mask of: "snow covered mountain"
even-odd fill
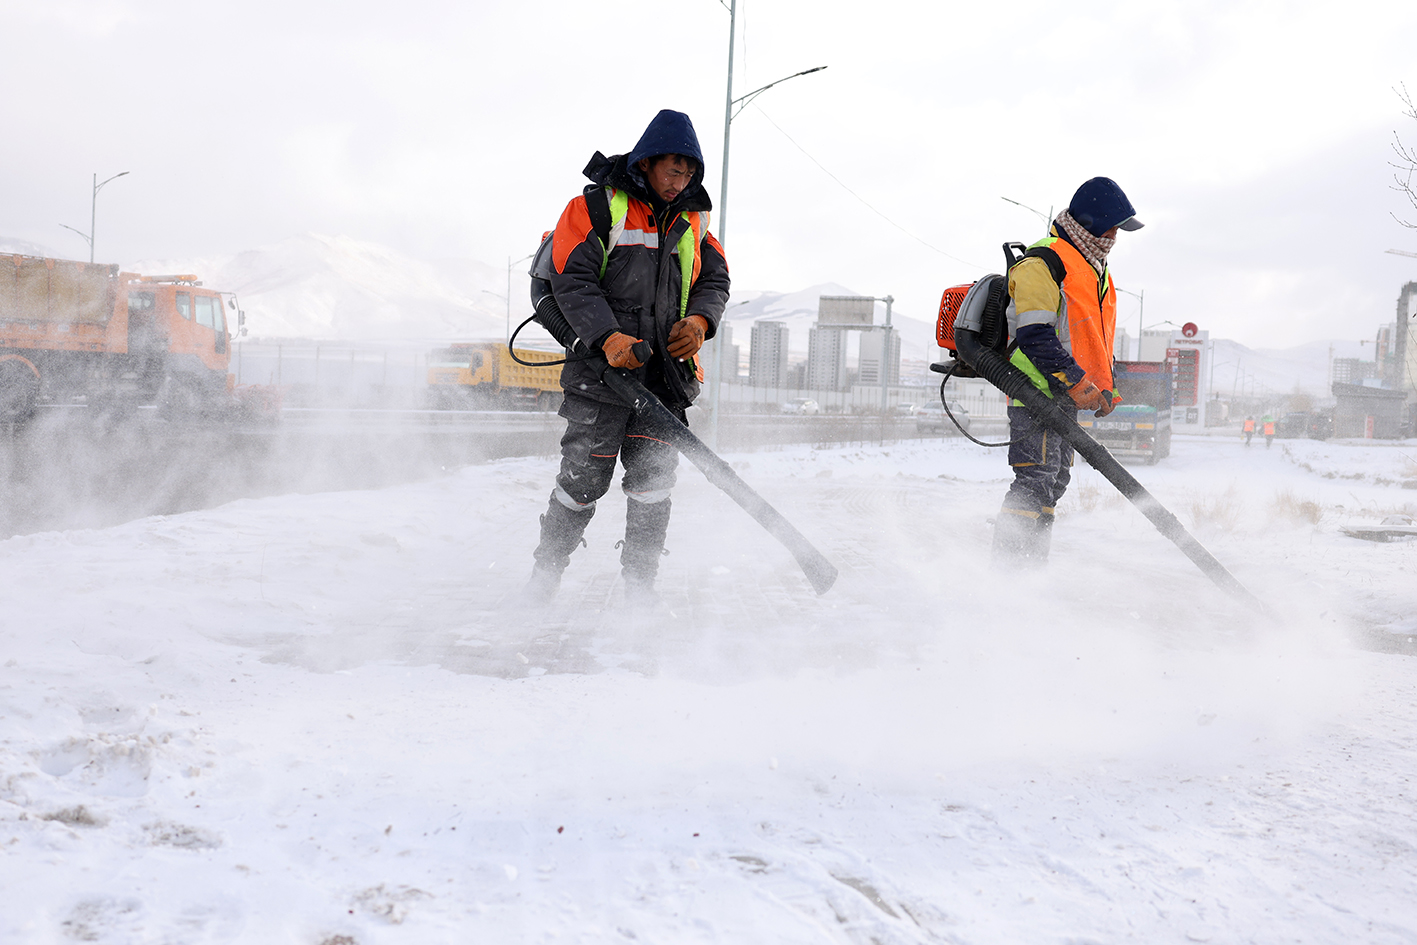
[[[51,246],[17,238],[0,236],[0,253],[55,258],[64,256],[64,254],[58,253]]]
[[[141,260],[124,265],[126,269],[147,273],[189,272],[198,274],[206,285],[237,293],[247,317],[247,329],[254,338],[296,337],[354,341],[395,341],[437,338],[501,338],[507,321],[506,270],[467,260],[428,261],[411,258],[387,247],[346,237],[307,234],[234,255],[177,260]],[[524,277],[513,282],[513,314],[527,308]]]

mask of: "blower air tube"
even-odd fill
[[[772,506],[743,481],[734,470],[703,443],[648,390],[626,370],[611,367],[600,359],[601,380],[643,420],[657,436],[672,444],[716,486],[723,491],[761,525],[791,553],[818,595],[831,589],[839,572],[805,537]],[[544,281],[533,279],[533,305],[537,322],[568,350],[577,355],[588,355],[592,352],[576,335]]]
[[[581,354],[587,350],[580,342],[555,300],[548,285],[542,280],[533,279],[533,306],[536,321],[564,348],[574,353]]]
[[[959,357],[1008,397],[1021,401],[1037,420],[1060,435],[1146,516],[1162,534],[1174,543],[1218,586],[1236,598],[1264,613],[1264,605],[1253,595],[1185,529],[1178,519],[1163,506],[1099,443],[1087,434],[1076,422],[1076,411],[1070,401],[1051,399],[1037,388],[1027,376],[996,351],[983,345],[978,333],[955,326],[955,336]]]

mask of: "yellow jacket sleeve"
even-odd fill
[[[1046,262],[1038,257],[1027,257],[1010,269],[1008,277],[1009,294],[1013,300],[1017,314],[1019,327],[1042,324],[1056,324],[1061,301],[1060,288],[1054,280]]]

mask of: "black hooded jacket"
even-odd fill
[[[681,316],[683,280],[678,247],[684,232],[696,232],[695,269],[682,317],[699,314],[707,323],[706,339],[714,337],[729,295],[729,276],[723,251],[708,229],[711,201],[703,185],[704,167],[699,145],[687,115],[667,110],[659,112],[629,154],[606,157],[597,151],[583,172],[593,182],[628,196],[628,210],[607,258],[591,224],[584,194],[569,202],[554,232],[551,289],[563,314],[580,339],[597,346],[615,330],[649,342],[655,354],[634,374],[670,406],[687,407],[700,391],[693,365],[666,357],[669,333]],[[641,158],[676,153],[695,158],[699,167],[689,185],[667,207],[653,192],[636,165]],[[620,402],[586,363],[570,362],[563,369],[561,383],[565,390],[603,402]]]

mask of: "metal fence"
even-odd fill
[[[237,383],[280,386],[287,406],[423,407],[427,388],[427,353],[435,346],[404,346],[303,341],[241,341],[234,344],[230,369]]]
[[[231,369],[237,383],[280,386],[286,406],[422,408],[427,405],[428,352],[439,346],[431,341],[424,344],[366,344],[293,340],[236,342],[233,346]],[[730,381],[720,387],[720,403],[725,415],[781,413],[792,400],[813,399],[822,414],[839,415],[876,414],[881,412],[881,389],[873,385],[856,385],[845,391],[761,387]],[[1004,418],[1006,398],[983,379],[950,379],[945,393],[950,401],[962,403],[973,419]],[[909,406],[939,401],[939,381],[924,384],[904,384],[888,387],[888,410],[904,414]]]

